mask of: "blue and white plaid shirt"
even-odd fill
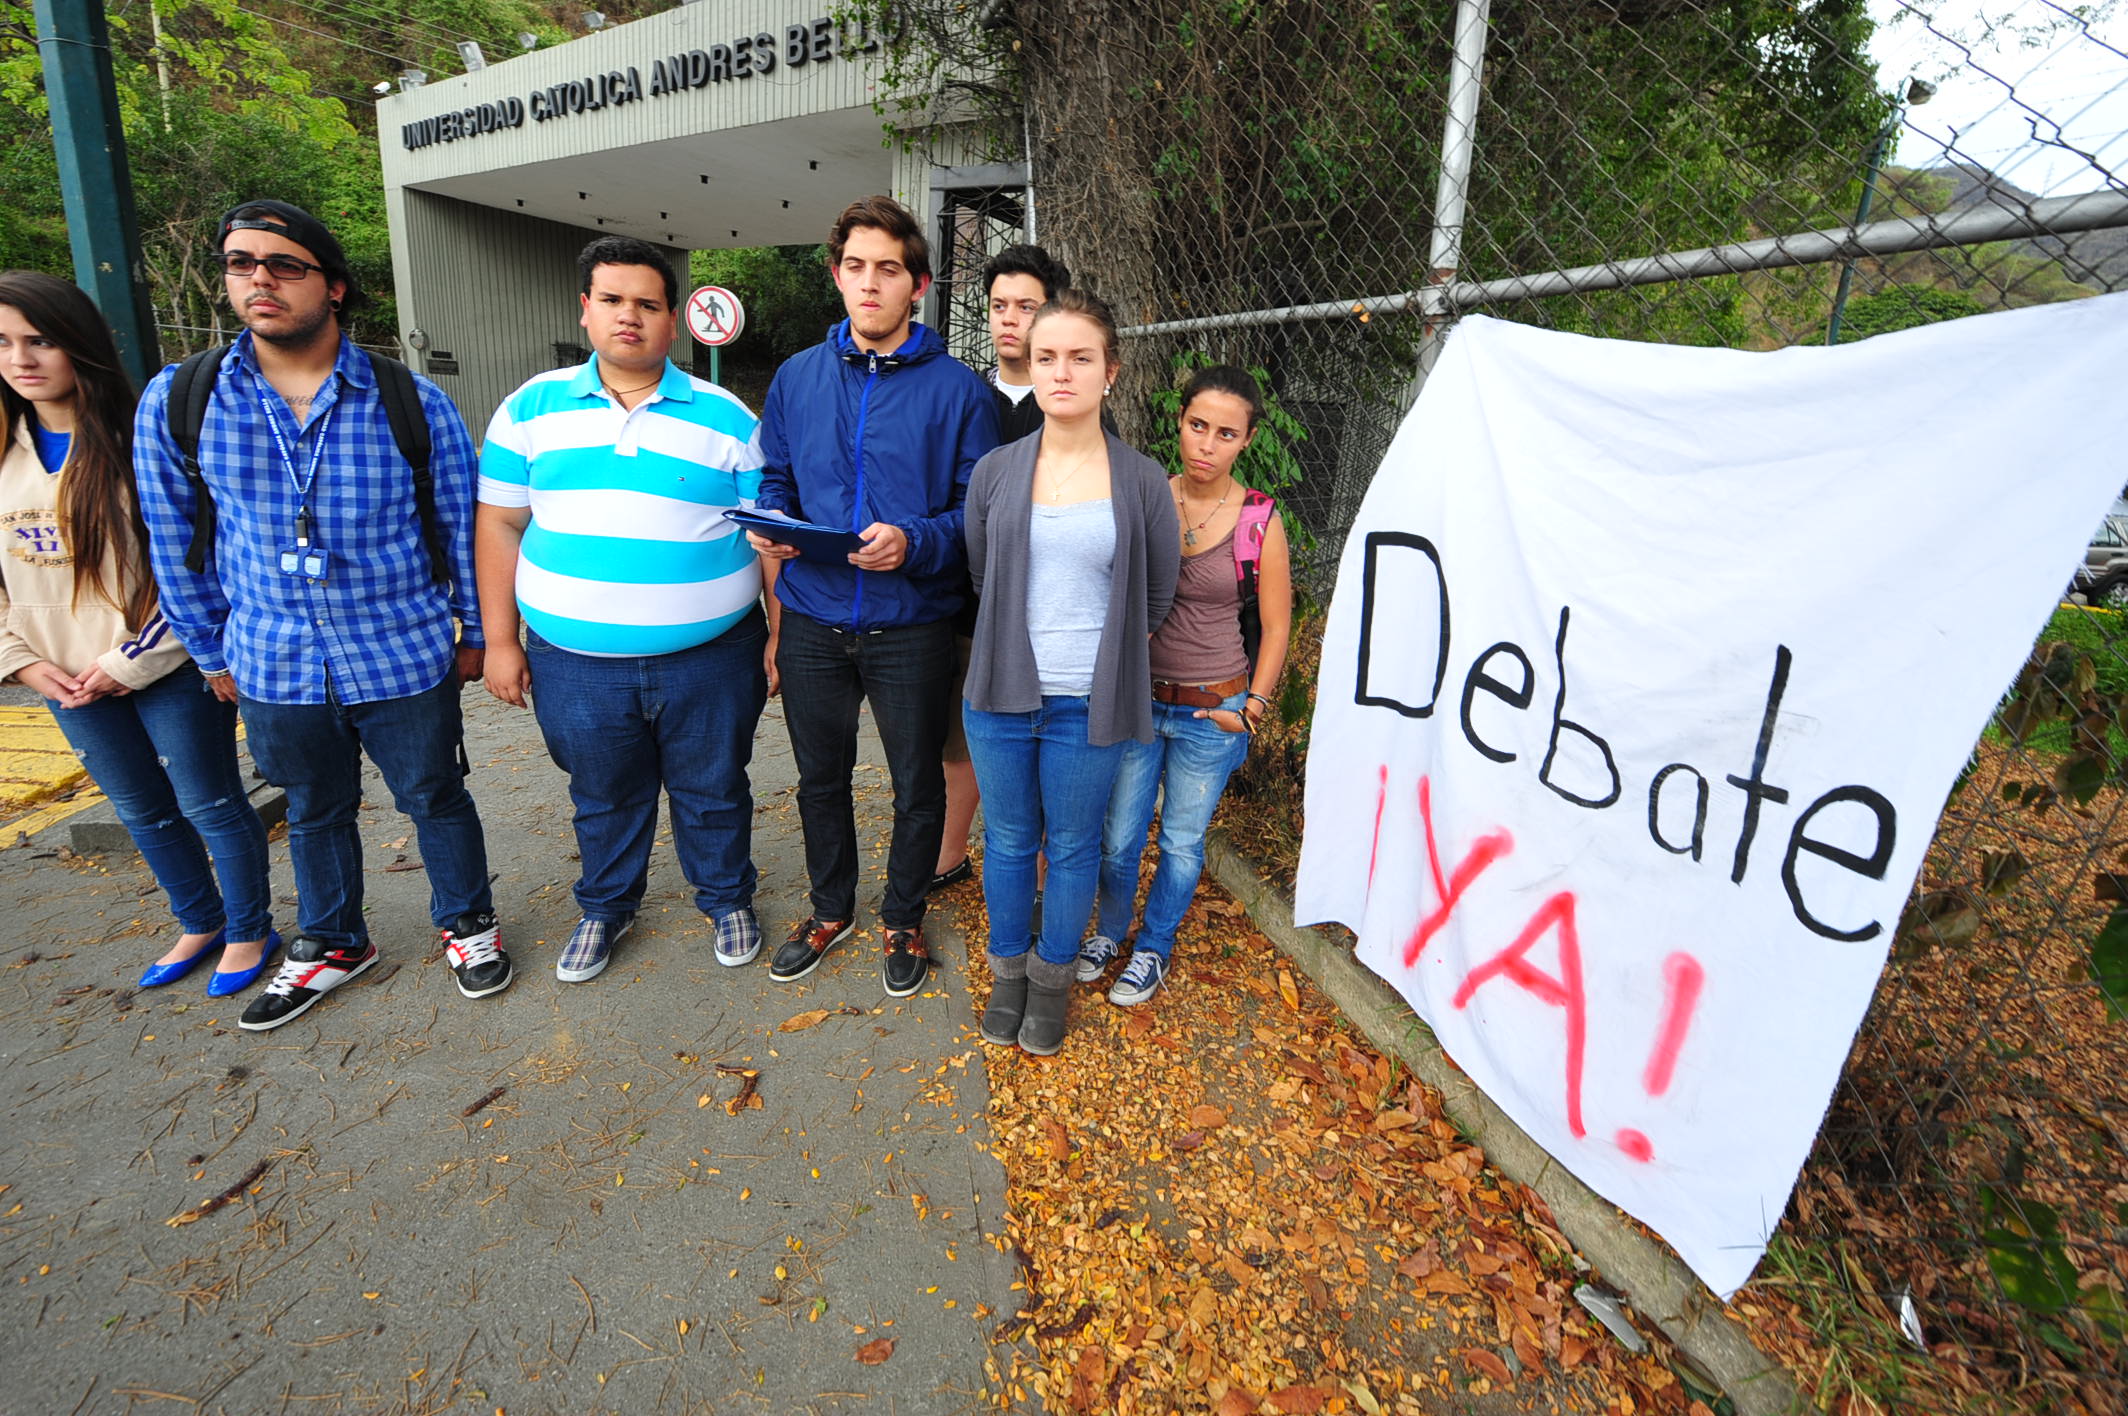
[[[436,687],[453,664],[453,615],[461,621],[466,645],[482,645],[471,543],[477,461],[462,419],[448,397],[425,377],[416,380],[430,429],[438,529],[451,555],[453,587],[434,584],[408,464],[397,450],[372,366],[344,335],[336,363],[300,431],[284,402],[260,376],[247,331],[223,359],[201,431],[198,462],[219,514],[218,533],[204,574],[194,574],[183,564],[192,533],[195,496],[166,420],[172,369],[156,376],[140,402],[135,429],[135,470],[164,614],[203,671],[230,670],[243,696],[276,704],[319,704],[329,697],[350,705],[408,696]],[[316,581],[282,572],[279,555],[293,544],[298,501],[267,419],[276,419],[299,474],[308,470],[320,435],[326,439],[311,493],[311,543],[327,557],[327,573]]]

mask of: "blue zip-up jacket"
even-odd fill
[[[840,629],[869,630],[934,622],[952,616],[962,604],[966,586],[963,504],[974,463],[998,443],[993,393],[980,376],[949,354],[936,332],[914,323],[908,340],[891,354],[869,354],[854,344],[847,319],[830,330],[826,341],[791,358],[776,373],[765,403],[759,434],[765,464],[758,505],[822,524],[861,531],[875,522],[893,523],[908,536],[907,559],[893,572],[862,572],[846,563],[799,557],[782,563],[775,591],[786,608]]]

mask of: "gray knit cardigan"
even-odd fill
[[[1152,733],[1148,639],[1170,612],[1180,560],[1179,531],[1167,478],[1159,465],[1109,433],[1107,441],[1116,542],[1109,596],[1089,703],[1088,743],[1102,747],[1128,739],[1149,743]],[[1026,607],[1033,479],[1042,435],[1039,431],[985,455],[973,469],[966,500],[965,525],[969,563],[981,604],[965,686],[966,703],[977,710],[1004,713],[1032,712],[1041,706],[1039,679],[1027,624]]]

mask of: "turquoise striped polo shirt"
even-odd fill
[[[670,654],[711,641],[740,619],[760,597],[762,582],[757,557],[725,511],[754,504],[763,476],[756,418],[737,397],[668,363],[656,392],[629,411],[603,390],[596,356],[583,366],[538,375],[509,396],[492,417],[480,458],[478,500],[488,505],[531,508],[516,574],[516,594],[525,622],[549,642],[576,653],[613,657]]]

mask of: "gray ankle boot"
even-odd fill
[[[1070,990],[1075,974],[1076,960],[1058,964],[1048,963],[1038,958],[1030,958],[1026,964],[1027,986],[1024,1016],[1016,1038],[1022,1049],[1034,1055],[1049,1056],[1060,1050],[1068,1030],[1067,1019]]]
[[[1017,1044],[1028,994],[1027,970],[1029,955],[1023,954],[1007,958],[988,952],[987,957],[992,979],[991,992],[981,1019],[980,1032],[986,1042],[1008,1047]]]

